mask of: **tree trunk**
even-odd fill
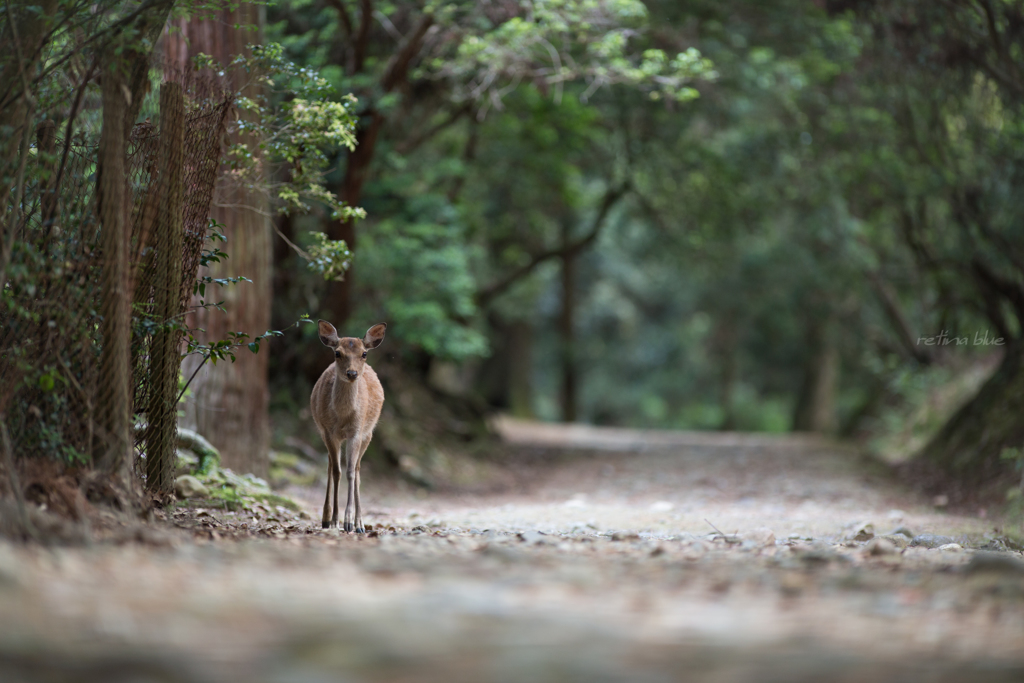
[[[812,322],[809,332],[809,353],[805,367],[805,374],[795,410],[793,427],[794,431],[803,431],[830,434],[836,432],[836,397],[838,386],[839,354],[834,335],[832,317],[825,320]]]
[[[211,214],[223,227],[227,242],[223,249],[230,256],[224,263],[213,264],[206,273],[214,277],[244,276],[252,280],[225,287],[207,286],[206,302],[224,301],[225,311],[198,309],[188,317],[189,327],[205,329],[196,336],[206,343],[226,338],[228,332],[239,331],[254,336],[264,333],[270,327],[272,271],[272,229],[266,197],[220,182],[215,192]],[[210,440],[221,452],[223,464],[235,470],[265,476],[269,467],[270,426],[269,421],[268,344],[263,344],[260,353],[255,355],[243,347],[237,350],[237,362],[206,363],[191,384],[191,395],[186,403],[184,423]],[[192,56],[204,52],[225,66],[238,54],[246,53],[246,43],[260,43],[260,35],[234,27],[249,25],[263,26],[263,8],[250,4],[240,4],[236,10],[221,10],[215,20],[180,22],[181,35],[166,35],[168,61],[184,66]],[[249,75],[236,70],[227,72],[233,88],[240,89]],[[193,355],[183,363],[183,373],[189,378],[200,363]]]
[[[532,325],[527,321],[515,321],[508,326],[507,331],[508,335],[506,351],[507,355],[507,371],[508,408],[511,415],[518,418],[532,419],[536,417],[533,408],[533,347],[534,331]]]
[[[564,422],[574,422],[578,419],[577,400],[577,376],[575,338],[575,308],[576,304],[575,279],[577,253],[571,247],[570,223],[565,219],[562,228],[562,244],[564,250],[561,257],[562,265],[562,305],[559,323],[562,387],[561,401],[562,405],[562,418]]]
[[[947,494],[951,503],[961,502],[973,494],[1002,496],[1010,484],[1019,481],[1020,474],[1013,470],[1014,462],[1000,458],[1005,449],[1024,449],[1024,373],[1024,343],[1017,341],[1006,349],[1002,363],[981,388],[976,396],[963,405],[922,450],[908,466],[909,471],[932,492]]]
[[[129,232],[127,228],[125,194],[126,190],[124,121],[126,105],[124,93],[123,64],[111,56],[102,74],[102,127],[99,150],[96,196],[101,228],[102,272],[101,299],[102,316],[101,330],[103,343],[100,361],[101,384],[99,392],[101,438],[93,455],[93,462],[97,469],[127,478],[132,456],[132,443],[130,437],[131,404],[130,397],[130,280],[128,254]]]
[[[365,118],[357,134],[357,146],[348,156],[345,168],[345,174],[338,190],[338,196],[347,206],[358,207],[362,197],[363,188],[368,176],[378,137],[385,120],[382,114],[372,110]],[[325,308],[327,317],[339,330],[353,314],[353,293],[356,259],[352,263],[343,280],[330,283]],[[339,220],[329,220],[326,232],[331,240],[345,240],[350,251],[355,255],[356,245],[355,219]]]
[[[718,428],[723,431],[728,431],[736,429],[736,417],[734,395],[738,373],[737,332],[736,324],[733,315],[729,312],[719,324],[715,339],[717,350],[721,365],[720,384],[720,403],[722,411],[722,419]]]

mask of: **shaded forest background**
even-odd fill
[[[922,485],[955,498],[1013,492],[1024,458],[1024,369],[1021,364],[1024,305],[1024,4],[1007,0],[687,2],[619,0],[455,2],[284,0],[268,5],[143,3],[134,11],[109,2],[114,27],[153,14],[139,29],[142,62],[188,70],[200,54],[226,65],[253,45],[278,44],[293,70],[255,82],[238,68],[221,77],[242,103],[228,144],[248,146],[260,181],[219,187],[212,212],[226,237],[227,258],[203,271],[210,278],[244,276],[253,282],[211,283],[204,296],[226,310],[195,309],[187,324],[208,344],[236,330],[254,337],[293,326],[302,314],[329,320],[344,334],[359,336],[375,322],[388,322],[388,339],[374,363],[385,383],[389,404],[374,447],[383,458],[420,482],[443,479],[453,457],[481,435],[488,414],[649,428],[819,432],[857,440],[904,465]],[[271,451],[318,444],[307,409],[310,387],[330,360],[312,325],[300,323],[229,363],[186,359],[182,377],[192,377],[181,422],[208,437],[232,469],[266,475]],[[316,114],[287,84],[316,74],[351,119],[352,139],[308,137],[279,155],[245,136],[271,135],[245,103],[263,96],[273,106]],[[16,185],[22,125],[65,124],[84,110],[78,132],[96,134],[102,106],[99,80],[82,79],[80,103],[58,98],[28,115],[18,94],[26,62],[7,55],[3,73],[5,192]],[[37,70],[80,76],[88,59],[58,64],[41,31]],[[305,163],[322,168],[322,189],[299,201],[275,189],[303,183]],[[18,239],[15,201],[6,200],[4,268]],[[38,13],[27,6],[6,11],[5,42]],[[70,1],[53,6],[71,15],[84,9]]]

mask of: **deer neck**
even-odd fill
[[[361,378],[351,382],[344,378],[342,374],[336,370],[335,381],[333,384],[333,402],[335,409],[341,412],[355,412],[357,407],[358,387]]]

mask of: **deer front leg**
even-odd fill
[[[355,529],[356,533],[365,533],[365,529],[361,517],[361,460],[369,444],[369,439],[367,439],[359,444],[355,467]]]
[[[358,440],[356,435],[346,441],[345,449],[346,457],[346,471],[348,487],[348,495],[344,519],[344,530],[351,533],[355,528],[353,522],[353,504],[356,499],[355,487],[356,485],[356,468],[358,452]]]
[[[327,443],[328,449],[328,478],[326,494],[322,517],[322,528],[337,528],[338,524],[338,483],[340,479],[340,460],[337,447],[333,447],[330,443]],[[329,516],[332,512],[331,499],[332,487],[334,494],[333,515]]]

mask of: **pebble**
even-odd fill
[[[950,537],[930,534],[921,534],[913,538],[909,543],[910,547],[938,548],[945,545],[954,543],[954,539]]]
[[[910,543],[910,538],[901,533],[895,533],[893,534],[879,536],[878,539],[883,539],[893,544],[896,548],[901,549],[907,548]]]
[[[848,539],[861,542],[868,541],[875,537],[875,532],[873,524],[869,522],[861,522],[853,526],[850,532],[847,536]]]
[[[875,556],[895,555],[899,552],[897,547],[892,541],[882,537],[871,540],[865,547],[865,551],[868,555]]]
[[[938,547],[938,550],[943,551],[955,552],[959,552],[963,551],[963,547],[957,543],[949,543]]]
[[[1024,562],[1006,553],[986,552],[976,552],[962,570],[965,574],[978,574],[983,573],[1013,575],[1024,575]]]
[[[174,489],[177,496],[183,499],[209,496],[209,491],[205,485],[194,476],[185,474],[177,477],[174,483]]]

